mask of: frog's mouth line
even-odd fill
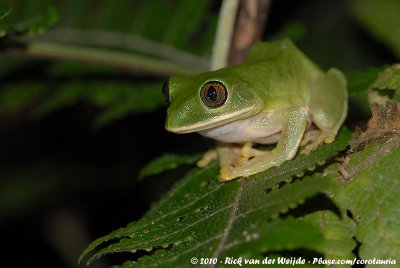
[[[251,112],[254,112],[254,107],[250,106],[245,109],[237,111],[234,113],[228,115],[224,115],[216,117],[212,120],[202,121],[194,125],[189,126],[175,127],[177,128],[166,127],[167,130],[174,133],[179,134],[184,134],[188,133],[201,131],[205,130],[224,125],[233,121],[237,120]]]

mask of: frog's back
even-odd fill
[[[275,61],[277,59],[283,60],[287,60],[293,58],[302,57],[306,58],[302,52],[295,46],[291,40],[286,38],[281,40],[270,42],[259,42],[253,45],[244,63],[247,64],[252,64]]]
[[[312,120],[326,135],[334,137],[345,119],[347,112],[347,97],[346,80],[343,74],[338,70],[333,68],[324,73],[288,39],[284,39],[270,43],[258,43],[252,49],[245,64],[254,66],[254,68],[246,68],[249,70],[256,68],[258,72],[244,73],[247,80],[255,81],[255,89],[263,95],[266,110],[296,106],[307,107],[310,111]],[[253,73],[265,74],[265,79],[256,79]]]
[[[265,100],[266,110],[270,109],[283,108],[293,106],[307,106],[310,98],[310,90],[309,85],[310,77],[314,71],[319,70],[317,66],[307,57],[288,39],[284,39],[279,41],[264,43],[258,43],[253,46],[246,60],[240,69],[241,76],[246,80],[251,82],[255,89]]]

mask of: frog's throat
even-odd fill
[[[253,106],[251,106],[244,109],[235,112],[230,114],[217,116],[212,119],[201,121],[193,125],[188,126],[184,126],[173,128],[167,128],[168,131],[179,134],[183,134],[188,133],[201,131],[216,127],[218,127],[240,119],[246,118],[254,114],[255,110]]]

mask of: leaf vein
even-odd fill
[[[229,234],[233,226],[234,221],[236,218],[236,214],[239,208],[240,203],[244,186],[246,179],[242,178],[239,183],[240,183],[238,189],[235,200],[234,201],[231,212],[228,219],[227,218],[227,223],[220,241],[213,255],[213,258],[217,258],[221,253],[223,249]],[[215,265],[210,266],[214,268]]]

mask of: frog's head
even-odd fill
[[[172,77],[164,87],[163,92],[170,104],[167,112],[166,127],[167,130],[175,133],[183,133],[196,132],[215,127],[221,126],[240,119],[245,119],[262,111],[262,99],[252,89],[248,82],[241,78],[239,74],[234,70],[222,69],[212,72],[198,75],[190,78],[178,76]]]

